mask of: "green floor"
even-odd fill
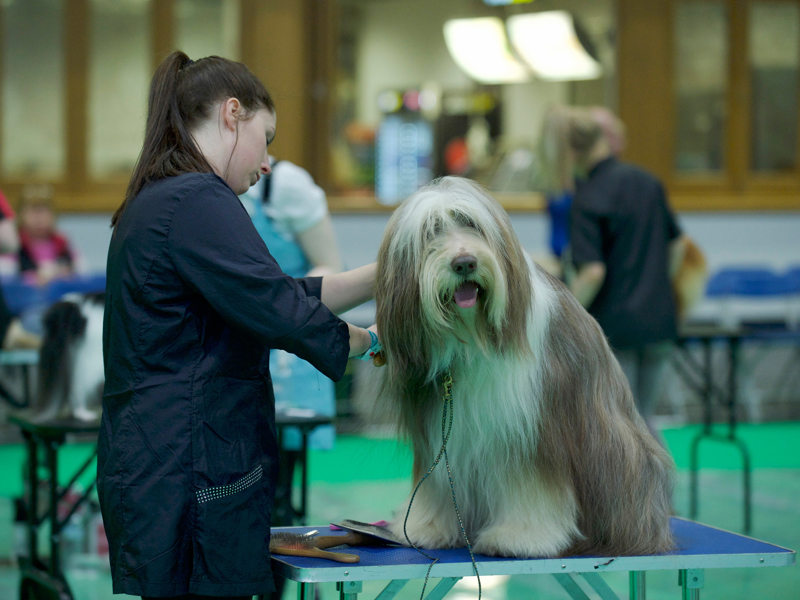
[[[374,439],[353,435],[341,435],[333,452],[312,452],[310,460],[311,495],[309,523],[322,525],[343,518],[374,521],[388,517],[410,489],[410,451],[394,440]],[[784,547],[800,548],[800,423],[780,423],[740,427],[739,432],[751,452],[753,464],[753,536]],[[728,445],[707,441],[701,446],[700,522],[740,532],[742,524],[740,458]],[[800,598],[800,569],[783,568],[707,570],[702,599],[722,599],[748,598],[786,600]],[[2,446],[0,450],[0,557],[10,557],[13,542],[10,499],[21,493],[23,450],[18,446]],[[484,600],[563,599],[569,598],[553,579],[547,576],[515,576],[503,578],[482,578]],[[675,509],[681,516],[688,512],[688,448],[697,426],[663,430],[665,440],[680,470],[675,499]],[[112,596],[108,570],[85,567],[70,569],[67,574],[76,600],[109,600]],[[676,572],[648,572],[647,595],[648,599],[680,598]],[[59,463],[65,474],[83,461],[91,448],[83,444],[63,448]],[[13,567],[1,567],[0,572],[0,600],[16,598],[18,575]],[[476,599],[478,594],[473,582],[464,580],[446,597],[451,600]],[[621,598],[627,598],[627,574],[609,572],[605,579]],[[398,600],[413,600],[419,598],[422,582],[411,582],[400,593]],[[365,600],[378,594],[386,582],[366,582],[364,588]],[[321,590],[323,600],[333,600],[338,597],[333,587],[325,585]],[[290,585],[285,598],[294,598],[295,587]]]

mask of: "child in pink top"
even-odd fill
[[[52,187],[48,185],[28,185],[23,188],[19,209],[19,226],[20,248],[19,252],[20,274],[26,283],[44,285],[53,279],[72,276],[74,272],[74,254],[66,237],[55,230],[56,217],[53,208],[53,194]]]

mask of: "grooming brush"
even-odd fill
[[[325,551],[316,546],[313,539],[305,535],[286,532],[275,532],[271,534],[270,545],[270,552],[274,554],[320,558],[345,563],[357,563],[361,560],[359,556],[352,554]],[[343,543],[338,541],[337,545]]]
[[[348,532],[344,535],[330,536],[319,536],[308,539],[318,548],[323,549],[334,547],[340,545],[358,546],[375,545],[374,541],[368,537],[355,532]]]

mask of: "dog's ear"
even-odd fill
[[[411,248],[392,249],[392,240],[397,231],[391,221],[379,251],[375,289],[376,308],[376,322],[384,349],[388,372],[387,376],[389,380],[396,383],[423,378],[430,360],[430,351],[424,339],[420,305],[420,286]]]

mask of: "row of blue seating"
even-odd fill
[[[50,305],[56,302],[68,293],[97,293],[105,291],[106,281],[105,273],[57,279],[44,286],[37,286],[26,283],[18,278],[3,278],[0,282],[0,287],[11,313],[17,315],[27,308],[34,306]]]
[[[794,267],[780,273],[768,268],[755,268],[749,267],[743,268],[727,267],[719,270],[709,278],[706,288],[706,296],[710,298],[728,296],[787,296],[800,294],[800,267]]]

